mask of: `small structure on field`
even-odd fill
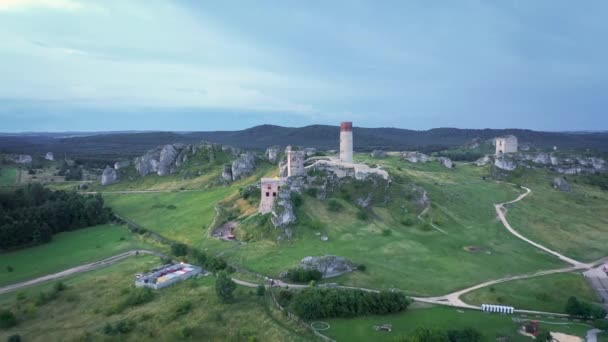
[[[513,314],[514,312],[514,307],[499,305],[482,304],[481,308],[483,312],[498,313]]]
[[[154,269],[150,272],[145,274],[136,276],[135,285],[137,287],[148,287],[154,289],[160,289],[195,276],[202,273],[203,271],[200,267],[184,263],[178,264],[170,264],[161,266]]]
[[[392,330],[392,324],[384,324],[380,325],[375,325],[374,328],[377,331],[382,331],[391,332]]]

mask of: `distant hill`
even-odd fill
[[[263,125],[237,131],[175,132],[80,133],[76,136],[68,137],[64,134],[46,134],[0,135],[0,152],[42,154],[50,150],[57,155],[65,154],[78,156],[96,154],[100,156],[135,156],[155,146],[178,142],[189,143],[205,140],[247,149],[262,150],[271,145],[296,145],[321,149],[339,149],[339,130],[338,126],[316,125],[297,128],[268,125]],[[420,150],[439,149],[463,145],[474,138],[489,139],[498,136],[509,134],[515,134],[522,143],[544,148],[556,146],[560,149],[590,149],[608,152],[608,132],[542,132],[519,129],[471,129],[439,128],[423,131],[392,128],[365,128],[355,127],[353,131],[354,137],[354,148],[359,151],[367,151],[375,149],[394,150]]]

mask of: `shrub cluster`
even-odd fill
[[[0,313],[0,329],[7,329],[13,327],[17,325],[17,321],[16,317],[11,311],[7,310],[1,310]]]
[[[384,291],[377,293],[358,290],[308,288],[299,292],[287,295],[279,295],[279,302],[289,302],[289,308],[296,314],[304,319],[314,319],[340,317],[351,317],[375,314],[387,314],[400,312],[406,309],[409,305],[410,301],[403,293]]]
[[[591,303],[580,301],[575,297],[570,297],[567,302],[565,310],[568,315],[581,317],[586,318],[591,317],[597,319],[601,319],[606,317],[607,312],[600,306],[591,304]]]
[[[134,329],[136,324],[134,321],[128,320],[122,320],[120,321],[115,323],[114,325],[110,323],[106,323],[106,324],[103,329],[104,334],[109,335],[113,335],[126,334],[130,332]]]
[[[320,271],[316,270],[309,270],[307,269],[298,268],[292,269],[287,271],[286,278],[294,282],[303,283],[307,283],[313,280],[317,281],[321,280],[323,275]]]
[[[479,342],[483,340],[483,337],[479,331],[473,328],[467,328],[460,330],[449,330],[445,331],[436,329],[422,328],[417,328],[414,332],[398,339],[401,342]]]
[[[49,242],[54,234],[65,231],[69,231],[100,224],[108,223],[112,217],[112,213],[109,208],[105,208],[103,199],[100,194],[84,196],[73,192],[59,191],[52,191],[39,184],[35,183],[17,189],[13,191],[6,191],[0,192],[0,250],[20,247],[32,244],[39,244]]]
[[[338,200],[334,199],[329,199],[327,203],[328,209],[329,211],[338,212],[342,210],[343,208],[343,206]]]
[[[204,252],[199,250],[190,250],[190,254],[196,261],[200,265],[207,270],[214,272],[224,270],[228,268],[226,261],[220,257],[208,255]]]

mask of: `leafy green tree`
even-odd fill
[[[171,246],[171,250],[172,254],[178,257],[183,256],[185,256],[188,252],[188,248],[185,244],[181,243],[176,243]]]
[[[257,286],[256,291],[257,296],[259,296],[261,297],[265,295],[266,290],[265,286],[260,284],[260,285]]]
[[[544,330],[540,330],[536,336],[536,341],[543,342],[549,342],[553,341],[553,338],[549,331],[542,329]]]
[[[231,301],[234,297],[233,293],[236,288],[236,283],[233,282],[226,271],[220,271],[217,275],[215,286],[216,292],[219,298],[225,303]]]

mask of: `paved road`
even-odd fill
[[[586,342],[597,342],[597,334],[602,331],[598,329],[590,329],[592,330],[588,330],[586,336]]]
[[[77,266],[55,273],[47,275],[26,281],[2,287],[0,287],[0,294],[1,294],[17,290],[30,286],[66,277],[72,275],[104,267],[109,266],[129,257],[139,254],[143,254],[156,255],[160,257],[166,257],[164,254],[148,250],[132,250],[105,259]]]

